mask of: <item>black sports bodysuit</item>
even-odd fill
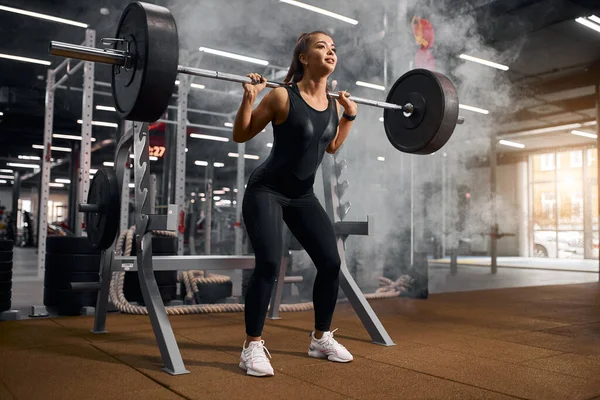
[[[261,335],[275,279],[282,256],[282,231],[283,221],[310,256],[317,269],[313,292],[315,315],[315,330],[329,331],[338,293],[340,260],[337,248],[336,238],[332,222],[314,194],[313,187],[316,172],[321,162],[327,147],[336,134],[339,121],[335,101],[330,98],[328,108],[323,111],[317,111],[304,101],[296,84],[286,87],[289,98],[289,111],[287,119],[283,123],[273,126],[274,142],[270,156],[250,175],[243,201],[243,219],[255,254],[256,266],[248,283],[245,304],[246,335],[257,337]]]

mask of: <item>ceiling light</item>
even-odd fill
[[[0,116],[3,116],[4,115],[3,112],[0,112]]]
[[[135,183],[129,183],[128,186],[130,188],[135,188]]]
[[[258,160],[260,157],[258,155],[246,154],[244,156],[245,159],[251,159]],[[230,152],[228,155],[229,157],[238,158],[239,158],[239,154]]]
[[[230,192],[231,190],[231,189],[227,187],[223,187],[222,190],[226,192]]]
[[[7,173],[14,173],[14,170],[10,169],[0,169],[0,172]]]
[[[97,173],[98,170],[96,169],[91,169],[89,170],[90,174],[94,174]]]
[[[0,179],[14,179],[14,176],[8,175],[0,175]]]
[[[219,162],[215,162],[214,161],[213,166],[217,168],[223,167],[226,165],[223,163]]]
[[[107,122],[101,121],[92,121],[92,125],[98,126],[111,127],[118,128],[118,124],[116,123]],[[82,124],[82,120],[80,119],[81,120],[77,120],[78,125],[79,124]]]
[[[207,53],[225,57],[257,64],[265,66],[269,65],[269,61],[254,58],[240,55],[219,50],[212,49],[204,47],[200,47],[199,50]]]
[[[598,32],[600,32],[600,25],[597,23],[591,21],[591,20],[584,18],[577,18],[575,21],[581,24]]]
[[[589,19],[599,24],[600,24],[600,17],[596,16],[597,15],[593,15],[587,18]]]
[[[483,114],[489,114],[489,111],[487,110],[471,106],[461,104],[460,103],[459,108]]]
[[[222,195],[226,194],[225,193],[225,191],[223,190],[215,190],[214,189],[213,194]]]
[[[0,180],[1,185],[2,184],[6,184],[8,182],[5,180]]]
[[[519,148],[524,148],[525,146],[526,145],[519,143],[505,140],[501,140],[500,139],[499,144],[512,147]]]
[[[107,106],[97,105],[96,108],[98,110],[105,111],[109,111],[116,112],[116,108],[115,107]]]
[[[52,146],[51,145],[51,150],[53,151],[68,152],[72,152],[72,149],[66,147]],[[32,148],[43,150],[44,150],[44,146],[42,145],[32,145]]]
[[[378,159],[376,160],[381,161],[385,161],[385,157],[380,156],[376,158]]]
[[[65,186],[63,183],[60,183],[53,182],[49,183],[50,188],[51,187],[54,187],[61,188]]]
[[[51,65],[51,62],[49,61],[36,59],[25,57],[12,55],[0,53],[0,58],[8,59],[18,61],[27,62],[37,64],[45,65],[47,66]]]
[[[214,195],[213,200],[217,201],[221,200],[221,197],[217,196],[215,196]]]
[[[374,89],[384,91],[386,90],[385,86],[369,83],[360,81],[356,81],[356,85],[360,86]]]
[[[238,189],[236,188],[234,188],[234,193],[238,193]]]
[[[51,21],[75,26],[83,28],[88,28],[88,24],[61,18],[39,13],[0,5],[0,11],[4,11],[11,12],[28,16],[36,18],[43,19]]]
[[[201,89],[205,89],[205,85],[195,83],[191,83],[190,86],[192,88]],[[175,82],[176,85],[179,85],[181,81],[177,80]]]
[[[201,161],[197,160],[193,163],[195,163],[195,165],[202,166],[208,166],[208,162],[206,161]]]
[[[358,21],[341,15],[330,11],[325,10],[321,8],[306,4],[298,1],[292,0],[280,0],[280,2],[286,3],[295,6],[306,9],[310,11],[316,12],[351,24],[353,25],[357,25]]]
[[[114,162],[103,162],[103,165],[109,167],[114,167]]]
[[[201,134],[192,133],[191,135],[190,133],[190,137],[201,139],[211,140],[225,142],[229,142],[229,140],[228,138],[216,136]]]
[[[32,164],[16,163],[7,163],[7,166],[13,167],[24,168],[28,168],[39,169],[40,167],[41,166]]]
[[[597,139],[597,135],[593,133],[585,132],[576,130],[572,130],[571,133],[571,134],[584,137],[595,139]]]
[[[70,184],[72,180],[68,179],[57,178],[56,180],[55,178],[55,182],[60,183]]]
[[[19,155],[18,155],[18,158],[24,160],[39,160],[42,159],[38,156]]]
[[[463,54],[462,53],[459,57],[466,60],[478,63],[495,68],[506,71],[510,68],[509,67],[501,64],[496,63],[482,59],[475,57]]]
[[[65,139],[72,140],[77,140],[81,141],[83,137],[75,135],[59,134],[53,134],[52,136],[55,138]],[[96,138],[92,138],[91,141],[94,142],[96,141]]]
[[[233,123],[229,122],[225,122],[224,125],[226,127],[233,127]]]

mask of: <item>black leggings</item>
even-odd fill
[[[317,269],[317,273],[313,289],[313,296],[316,330],[329,331],[339,289],[339,272],[341,263],[337,247],[337,240],[331,220],[313,193],[293,199],[271,192],[253,189],[246,191],[243,202],[243,216],[251,244],[255,253],[256,265],[248,283],[245,301],[245,319],[247,335],[255,337],[261,336],[274,284],[282,258],[283,246],[282,230],[284,221],[290,230],[311,258]]]

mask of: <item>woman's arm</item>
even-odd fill
[[[347,99],[346,95],[341,95],[346,92],[340,92],[340,97],[341,101],[339,103],[336,101],[340,123],[339,121],[338,130],[333,140],[331,141],[326,150],[329,154],[333,154],[342,146],[348,135],[352,127],[353,122],[341,116],[340,109],[340,103],[345,107],[344,108],[344,112],[350,116],[355,116],[357,112],[357,104]]]
[[[285,91],[285,88],[277,88],[270,91],[262,100],[257,107],[253,111],[253,107],[258,93],[264,89],[266,82],[265,78],[259,77],[261,84],[244,84],[244,93],[242,101],[234,122],[233,131],[233,141],[237,143],[242,143],[251,139],[263,130],[268,123],[274,119],[278,108],[278,102],[281,95],[280,91]],[[250,77],[255,74],[249,74]]]

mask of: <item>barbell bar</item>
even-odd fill
[[[169,10],[161,6],[140,2],[133,2],[126,7],[120,19],[115,37],[102,39],[102,44],[114,46],[110,48],[97,48],[55,41],[50,42],[49,51],[51,55],[111,65],[113,69],[112,86],[116,110],[123,118],[143,122],[155,122],[163,114],[172,95],[177,73],[239,83],[255,83],[249,77],[221,72],[179,65],[179,48],[177,28],[173,17]],[[429,155],[444,146],[451,136],[457,124],[462,124],[465,118],[458,116],[458,97],[454,84],[442,74],[424,69],[413,69],[399,78],[388,93],[386,101],[379,101],[352,96],[348,98],[356,103],[384,109],[384,127],[388,138],[394,147],[403,152]],[[288,86],[284,83],[268,81],[266,87],[273,88]],[[329,92],[330,97],[339,99],[339,93]]]

